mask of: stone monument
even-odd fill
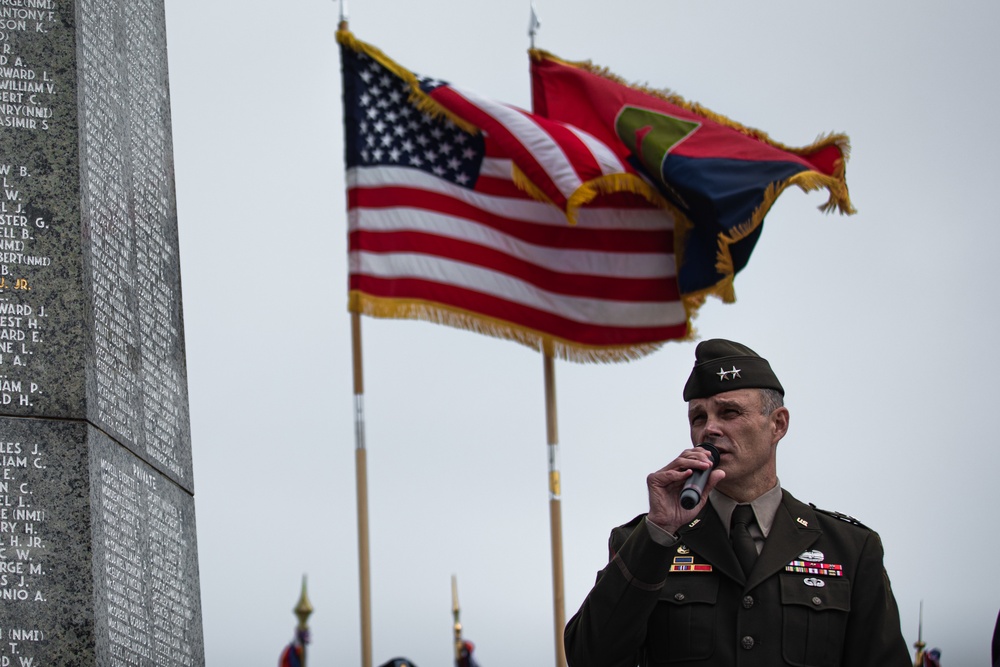
[[[0,667],[204,665],[204,655],[197,561],[189,417],[184,348],[163,0],[0,0]]]

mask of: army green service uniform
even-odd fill
[[[883,550],[878,534],[858,523],[805,505],[784,491],[764,546],[748,577],[744,575],[716,511],[708,502],[696,520],[678,530],[678,543],[668,548],[652,540],[643,515],[611,532],[611,563],[597,575],[599,580],[565,630],[565,643],[569,667],[733,666],[760,667],[908,667],[911,661],[900,631],[898,611],[883,564]]]

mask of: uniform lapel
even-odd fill
[[[742,583],[745,577],[729,541],[725,530],[717,513],[709,502],[704,508],[696,520],[678,531],[679,539],[693,551],[726,575],[736,581]]]
[[[777,572],[803,552],[818,539],[821,534],[818,521],[811,508],[795,499],[788,492],[783,491],[782,501],[778,508],[769,534],[765,542],[764,547],[754,566],[746,585],[746,590],[750,590]]]

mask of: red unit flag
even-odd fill
[[[675,208],[679,292],[686,297],[699,298],[712,293],[728,301],[734,300],[733,278],[746,264],[761,231],[764,216],[783,190],[792,184],[806,190],[828,189],[829,199],[820,209],[853,213],[845,178],[845,165],[849,152],[849,138],[839,134],[824,136],[806,148],[791,148],[777,143],[761,131],[751,129],[671,93],[628,84],[607,71],[587,63],[571,63],[541,51],[532,51],[533,113],[574,126],[594,137],[647,179]]]

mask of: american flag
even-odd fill
[[[510,339],[575,360],[618,360],[647,354],[664,341],[689,335],[688,313],[678,294],[673,246],[674,220],[668,212],[633,194],[586,190],[595,178],[636,178],[621,162],[595,140],[560,123],[547,125],[526,112],[486,100],[440,81],[407,72],[380,52],[341,30],[349,222],[350,311],[373,316],[423,319]],[[577,224],[569,225],[565,213],[571,213]]]

